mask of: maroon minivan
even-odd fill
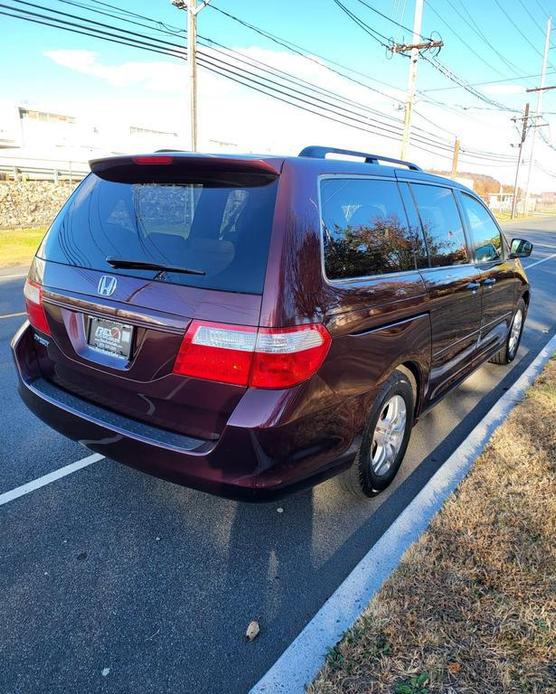
[[[28,318],[12,342],[22,397],[31,410],[56,430],[115,460],[178,483],[231,498],[267,499],[339,474],[346,487],[360,495],[372,496],[389,485],[400,466],[415,420],[487,359],[508,364],[516,355],[531,293],[519,258],[531,254],[531,243],[517,238],[509,245],[487,208],[474,193],[453,181],[426,174],[413,164],[368,154],[311,146],[297,157],[217,156],[170,152],[94,160],[89,174],[64,205],[37,251],[24,288]]]

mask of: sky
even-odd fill
[[[199,148],[204,151],[219,149],[294,154],[310,143],[368,151],[396,157],[400,155],[398,129],[408,81],[408,57],[390,54],[381,43],[411,41],[411,32],[403,27],[412,27],[415,0],[341,0],[342,4],[378,34],[373,35],[356,24],[333,0],[214,0],[199,13],[198,29],[208,61],[223,60],[238,67],[238,51],[281,72],[277,89],[307,89],[286,81],[284,74],[300,78],[320,89],[309,113],[199,67]],[[422,58],[418,62],[413,138],[407,157],[425,168],[450,169],[450,146],[457,135],[463,148],[458,170],[489,174],[505,183],[513,182],[516,154],[520,122],[512,122],[512,117],[520,117],[527,100],[534,112],[537,94],[527,94],[524,88],[538,86],[547,16],[556,12],[556,0],[425,0],[422,34],[445,42],[436,59],[458,79],[476,85],[488,103],[463,89]],[[0,15],[4,59],[0,76],[0,100],[73,114],[113,125],[120,122],[178,132],[183,149],[189,146],[188,76],[183,60],[23,21]],[[543,110],[545,126],[537,128],[531,190],[556,190],[556,152],[545,141],[556,144],[556,90],[545,92]],[[175,8],[169,0],[105,0],[111,5],[163,22],[166,29],[185,28],[186,13]],[[30,0],[35,7],[11,0],[4,4],[44,14],[44,7],[122,25],[122,21],[90,12],[92,8],[113,14],[114,10],[94,0]],[[222,14],[220,9],[301,47],[301,56]],[[185,43],[185,35],[154,34],[143,27],[126,24],[126,28],[178,43]],[[551,50],[546,85],[556,84],[556,49]],[[520,183],[526,182],[533,130],[528,134]],[[347,120],[355,127],[334,121],[340,98],[340,108],[358,112]],[[429,147],[430,140],[443,142],[443,149]],[[331,67],[347,74],[351,79],[339,76]],[[376,122],[386,122],[391,131]],[[205,39],[219,43],[206,45]]]

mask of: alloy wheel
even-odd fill
[[[512,357],[517,349],[521,332],[523,320],[523,313],[521,309],[518,309],[513,319],[509,337],[508,348],[509,355]]]
[[[402,445],[406,429],[407,411],[405,400],[401,395],[396,394],[385,402],[375,427],[370,454],[370,463],[375,474],[379,476],[387,474],[397,457]]]

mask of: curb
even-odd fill
[[[556,353],[556,336],[553,336],[542,349],[531,364],[470,433],[466,439],[451,455],[346,578],[269,670],[250,690],[250,694],[282,692],[302,694],[318,673],[324,663],[327,651],[337,643],[363,612],[371,599],[397,567],[406,551],[425,531],[443,504],[467,474],[494,432],[505,420],[527,391],[551,356]]]
[[[0,281],[26,277],[29,270],[29,265],[23,265],[19,266],[15,266],[3,268],[0,268]]]

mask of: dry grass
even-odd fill
[[[498,429],[469,474],[418,543],[407,552],[400,565],[344,640],[329,653],[326,666],[309,690],[313,694],[344,692],[423,694],[430,692],[482,694],[501,692],[556,692],[556,362],[553,358],[521,404],[514,410],[504,425]]]
[[[30,263],[46,231],[45,227],[38,228],[5,230],[0,230],[0,267],[8,267],[27,264]]]

